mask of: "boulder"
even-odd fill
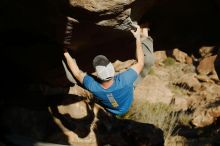
[[[214,63],[216,58],[217,58],[217,55],[212,56],[206,57],[205,58],[201,60],[197,68],[197,69],[200,74],[204,74],[207,75],[215,71]]]
[[[176,47],[173,51],[173,55],[176,60],[182,63],[186,63],[186,60],[188,56],[186,53],[181,51],[177,48]]]
[[[20,1],[2,0],[0,6],[0,15],[2,20],[0,26],[0,35],[1,39],[0,43],[1,81],[2,85],[1,90],[2,96],[0,100],[1,108],[1,137],[7,139],[6,135],[11,132],[22,136],[35,137],[39,140],[62,143],[75,142],[75,137],[80,138],[91,132],[90,126],[77,125],[78,135],[72,132],[63,132],[51,118],[51,113],[47,112],[48,105],[55,105],[59,108],[62,108],[54,103],[57,97],[50,99],[38,94],[31,96],[38,91],[30,94],[26,89],[26,84],[39,83],[44,83],[54,87],[66,87],[71,85],[66,78],[62,64],[64,34],[68,16],[74,19],[72,35],[70,47],[72,56],[75,57],[79,66],[83,71],[90,72],[94,72],[91,62],[94,56],[98,54],[104,54],[113,62],[117,60],[124,62],[129,59],[135,59],[135,41],[130,31],[131,27],[130,22],[136,20],[139,24],[150,23],[150,34],[154,40],[155,51],[160,50],[168,50],[174,48],[179,48],[188,54],[198,53],[198,49],[204,44],[219,45],[219,30],[220,22],[216,21],[219,17],[219,2],[215,1],[180,1],[170,0],[166,1],[150,0],[114,0],[110,1],[98,0],[48,0],[50,1],[40,0],[34,2],[26,0]],[[98,135],[112,137],[112,144],[116,143],[113,139],[120,139],[121,145],[128,145],[128,141],[132,144],[142,145],[152,143],[156,141],[162,142],[161,131],[156,129],[154,126],[130,121],[117,121],[113,129],[116,129],[115,136],[108,133],[109,126],[104,127]],[[152,92],[158,90],[158,95],[163,96],[165,91],[167,99],[160,99],[157,101],[163,101],[167,103],[171,101],[173,94],[169,89],[166,83],[159,84],[154,82],[166,77],[170,74],[166,71],[158,73],[161,78],[156,77],[152,77],[149,82],[161,88],[148,87],[152,90],[151,97],[159,97]],[[88,110],[84,110],[82,115],[75,111],[69,114],[74,106],[65,109],[63,106],[62,114],[58,114],[57,121],[64,118],[64,122],[71,123],[72,118],[69,116],[76,116],[76,120],[87,118],[93,119],[93,115],[90,117],[84,116],[88,113],[93,113],[92,109],[87,107],[85,102],[84,105]],[[122,137],[118,125],[118,123],[125,127],[131,124],[125,132],[127,137]],[[155,135],[148,131],[145,136],[140,129],[143,125],[144,129],[156,130]],[[68,128],[73,129],[77,127],[73,124],[69,124]],[[137,133],[136,128],[141,131],[141,135],[134,137]],[[206,74],[210,74],[210,69],[202,71]],[[210,113],[213,117],[218,116],[218,113]],[[68,139],[68,134],[73,135],[73,139]],[[105,137],[99,141],[103,144]],[[160,61],[166,58],[165,53]],[[78,132],[83,129],[84,133]],[[15,139],[13,134],[11,139]],[[96,136],[91,134],[92,138]],[[144,141],[148,139],[149,137],[150,141]],[[52,103],[48,102],[52,99]],[[8,143],[12,145],[15,143]]]

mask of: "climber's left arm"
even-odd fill
[[[67,64],[69,68],[73,74],[80,83],[83,83],[83,80],[86,74],[86,73],[80,70],[74,58],[73,59],[67,51],[66,52],[65,50],[64,55],[66,59]]]

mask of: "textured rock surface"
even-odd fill
[[[178,48],[189,54],[197,52],[202,44],[212,44],[214,47],[218,41],[219,28],[219,24],[218,20],[219,16],[218,8],[219,4],[217,1],[198,1],[200,0],[179,2],[172,0],[167,1],[149,0],[121,0],[103,1],[95,0],[91,1],[87,0],[55,0],[53,1],[49,0],[45,1],[41,0],[35,2],[34,4],[26,0],[20,2],[16,1],[7,1],[5,0],[1,2],[1,13],[2,23],[0,24],[1,40],[1,56],[1,62],[7,61],[7,63],[2,63],[1,67],[8,71],[3,75],[7,77],[2,79],[6,85],[8,84],[6,79],[12,78],[8,81],[22,82],[17,78],[28,78],[26,82],[36,80],[42,82],[48,82],[54,85],[60,85],[66,82],[63,76],[63,70],[61,62],[63,37],[66,23],[66,16],[70,16],[78,21],[74,26],[72,42],[71,46],[74,55],[77,59],[82,69],[88,71],[93,71],[92,67],[89,63],[96,54],[107,54],[112,61],[119,60],[124,61],[128,59],[134,58],[134,48],[133,39],[130,33],[126,30],[127,24],[126,18],[131,17],[131,19],[140,23],[149,22],[151,29],[150,33],[154,39],[155,46],[155,50],[171,49]],[[17,69],[12,69],[8,66],[13,66]]]
[[[21,107],[1,107],[4,114],[0,116],[5,120],[1,120],[0,124],[2,140],[9,146],[14,145],[34,145],[38,143],[42,145],[47,145],[47,143],[68,145],[87,146],[101,146],[105,145],[126,146],[140,146],[144,145],[163,146],[164,142],[163,131],[151,124],[136,122],[137,121],[119,119],[115,118],[110,115],[101,107],[95,104],[82,101],[82,97],[75,97],[70,96],[66,97],[61,97],[62,99],[48,107],[48,110],[43,108],[39,109],[35,109],[32,107],[25,108]]]
[[[154,65],[152,73],[145,78],[140,86],[137,87],[135,91],[136,99],[137,100],[162,103],[171,104],[171,100],[177,110],[193,110],[192,115],[192,123],[197,127],[204,127],[213,124],[219,117],[219,102],[220,92],[219,79],[212,79],[208,74],[201,76],[200,74],[201,72],[196,73],[196,67],[191,64],[188,64],[184,61],[179,61],[183,63],[180,63],[176,61],[174,63],[166,65],[162,61],[158,64]],[[197,65],[200,66],[202,62],[204,69],[210,68],[214,69],[214,63],[213,59],[208,63],[204,63],[204,59]],[[166,60],[164,56],[158,55],[154,56],[161,57],[156,60]],[[161,50],[159,53],[155,52],[155,54],[161,54]],[[210,59],[210,55],[205,58]],[[205,64],[209,66],[205,68]],[[173,51],[176,52],[175,48]],[[185,55],[185,53],[182,54]]]
[[[190,56],[192,52],[197,60],[198,51],[201,46],[219,46],[219,37],[220,31],[219,12],[220,4],[218,0],[209,1],[193,0],[180,1],[170,0],[136,0],[134,3],[133,0],[114,0],[110,1],[98,0],[88,1],[90,0],[39,0],[34,2],[26,0],[21,1],[11,0],[2,0],[0,6],[0,16],[1,20],[0,27],[0,39],[1,85],[2,83],[1,91],[2,95],[0,99],[1,109],[1,116],[5,121],[1,120],[1,129],[2,133],[15,133],[12,138],[13,139],[19,135],[33,136],[39,140],[49,139],[50,142],[64,143],[68,141],[66,136],[60,130],[52,120],[51,116],[47,109],[48,105],[54,104],[54,97],[51,104],[50,99],[36,93],[30,94],[26,92],[26,85],[34,83],[44,83],[53,86],[66,86],[70,83],[66,80],[61,61],[62,59],[63,36],[66,23],[66,16],[70,16],[78,21],[74,24],[73,37],[71,41],[71,47],[73,55],[77,60],[82,69],[89,72],[93,71],[90,63],[93,57],[98,54],[107,54],[112,61],[119,60],[123,62],[128,59],[134,59],[134,41],[130,33],[126,29],[128,16],[140,23],[149,22],[151,29],[150,33],[154,39],[155,46],[155,50],[169,50],[175,48],[182,50]],[[197,76],[198,80],[202,83],[201,92],[197,95],[188,90],[187,86],[180,86],[181,91],[190,95],[190,100],[184,103],[184,110],[187,107],[198,107],[205,104],[209,99],[213,99],[210,105],[199,112],[195,111],[195,121],[194,125],[201,127],[208,125],[219,117],[218,106],[219,89],[211,84],[219,83],[218,78],[213,79],[208,73],[208,76]],[[175,77],[179,79],[183,74],[181,69],[189,72],[192,71],[190,67],[181,67],[175,66],[177,70],[168,74],[166,69],[158,72],[158,78],[169,80]],[[219,55],[214,63],[218,67],[216,71],[220,75],[219,66]],[[163,60],[170,54],[165,52],[163,59],[158,62],[163,66]],[[170,99],[159,99],[170,104]],[[48,135],[54,132],[59,134],[48,137]],[[181,100],[177,99],[176,103],[178,107]],[[206,120],[211,116],[211,121]],[[165,86],[162,86],[167,90],[169,89]],[[22,140],[25,137],[19,136]],[[210,111],[205,114],[204,111]],[[32,140],[28,139],[32,144]],[[171,77],[166,79],[167,76]]]

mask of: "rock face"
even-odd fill
[[[57,87],[61,86],[65,87],[70,85],[65,75],[61,61],[63,56],[63,48],[64,32],[66,25],[66,16],[70,16],[76,20],[72,34],[71,44],[72,54],[76,59],[80,67],[85,71],[92,72],[92,68],[91,61],[96,54],[104,54],[112,61],[118,60],[123,61],[130,59],[134,59],[134,39],[129,31],[130,27],[130,19],[136,21],[140,24],[149,23],[151,29],[150,34],[154,40],[155,46],[155,50],[166,50],[176,48],[184,49],[185,54],[176,58],[177,60],[187,62],[186,54],[190,55],[198,52],[201,45],[219,46],[219,23],[219,1],[215,0],[211,1],[192,0],[180,1],[170,0],[166,1],[152,0],[113,0],[109,1],[101,0],[39,0],[34,2],[26,0],[20,1],[2,0],[0,6],[0,46],[1,78],[0,80],[2,84],[1,91],[3,95],[0,100],[1,108],[1,115],[6,118],[9,117],[13,120],[6,120],[6,125],[1,126],[4,132],[12,131],[19,127],[26,129],[31,129],[32,125],[22,123],[19,119],[37,126],[31,130],[36,131],[39,127],[43,131],[32,134],[40,140],[45,140],[48,133],[41,132],[55,129],[63,135],[58,127],[51,123],[50,113],[45,108],[52,104],[44,96],[33,93],[35,95],[30,97],[26,90],[26,85],[34,83],[42,83]],[[217,93],[208,88],[209,82],[215,82],[218,80],[205,76],[197,76],[199,81],[204,81],[207,83],[201,88],[192,74],[191,79],[196,82],[191,82],[185,78],[181,78],[181,82],[188,84],[195,90],[209,89],[212,94],[219,96]],[[207,115],[201,108],[202,115],[212,116],[211,122],[219,116],[218,108],[210,106],[216,110],[210,110]],[[131,126],[125,131],[127,137],[121,142],[126,142],[136,131],[131,132],[130,127],[132,130],[140,127],[131,122]],[[210,124],[210,121],[202,122],[201,117],[195,115],[194,125],[202,126]],[[207,71],[203,64],[197,70],[206,73],[213,73],[213,66]],[[35,116],[41,119],[41,115],[45,116],[42,122],[46,123],[46,127],[42,127],[37,124],[38,120]],[[203,105],[206,93],[202,92],[203,95],[191,99],[202,99],[200,104]],[[193,104],[176,100],[176,103],[183,103],[186,108]],[[15,133],[29,135],[28,131],[19,130]],[[211,56],[208,60],[203,60],[212,63],[215,57]],[[158,70],[162,78],[168,74]],[[162,89],[168,90],[166,84],[162,84]],[[50,139],[59,141],[58,136],[55,136]],[[172,93],[168,91],[166,97],[172,96]],[[26,113],[28,118],[21,118],[20,115],[25,115]],[[172,98],[168,98],[165,102],[169,103]],[[131,139],[134,144],[138,141]],[[120,122],[118,123],[129,123],[128,121]],[[116,136],[121,134],[118,130]],[[183,86],[187,89],[187,93],[190,88]],[[218,103],[214,99],[212,103]],[[12,122],[18,120],[15,125]],[[154,129],[152,126],[146,128]],[[30,116],[33,118],[30,123]],[[13,126],[6,126],[11,123]],[[136,139],[143,139],[141,136]],[[160,130],[155,130],[160,134]],[[180,86],[179,81],[176,85]],[[37,114],[34,113],[37,108]],[[215,64],[219,65],[219,61]],[[28,109],[27,111],[22,109]]]
[[[145,22],[149,23],[151,28],[150,34],[154,38],[155,50],[171,49],[177,47],[189,54],[194,52],[198,52],[198,48],[203,44],[212,44],[213,47],[218,42],[219,24],[218,20],[219,16],[218,1],[209,2],[196,0],[179,2],[172,0],[167,1],[149,0],[117,0],[107,1],[95,0],[91,1],[87,0],[71,0],[67,1],[61,0],[48,1],[39,0],[33,4],[28,1],[16,2],[18,1],[5,1],[1,2],[1,13],[2,23],[0,24],[1,40],[1,56],[1,62],[7,61],[7,63],[2,63],[1,67],[8,71],[3,76],[7,77],[2,79],[6,85],[13,81],[22,82],[17,78],[22,78],[27,80],[26,82],[36,80],[58,86],[66,82],[63,75],[63,68],[61,63],[64,34],[64,30],[66,25],[66,16],[70,16],[76,20],[74,27],[71,43],[73,54],[82,69],[89,72],[93,71],[90,63],[94,56],[98,54],[107,54],[112,61],[119,60],[124,61],[128,59],[134,59],[134,41],[132,36],[129,31],[130,27],[128,18],[141,24]],[[7,66],[12,66],[17,69],[13,69]],[[13,77],[10,81],[5,80]],[[203,19],[208,19],[204,23]]]
[[[117,0],[107,1],[103,1],[97,0],[99,1],[93,0],[94,1],[83,0],[85,1],[70,0],[70,2],[69,2],[72,7],[73,11],[75,10],[73,9],[81,9],[81,11],[84,11],[85,16],[80,15],[78,16],[74,14],[73,15],[72,17],[75,18],[75,17],[79,19],[79,22],[87,22],[96,24],[102,26],[111,26],[115,27],[117,25],[121,25],[125,19],[126,20],[129,16],[130,18],[131,10],[131,6],[130,6],[134,0],[123,0],[119,1]],[[79,17],[81,16],[82,18]],[[87,19],[84,18],[86,17]]]

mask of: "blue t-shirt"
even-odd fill
[[[92,77],[88,75],[85,76],[83,80],[83,85],[97,97],[101,102],[101,103],[105,105],[107,110],[112,113],[118,115],[122,115],[126,113],[129,109],[132,103],[134,95],[133,84],[136,79],[137,79],[138,75],[132,68],[128,69],[128,70],[118,74],[114,77],[114,81],[112,85],[107,89],[105,89]]]

